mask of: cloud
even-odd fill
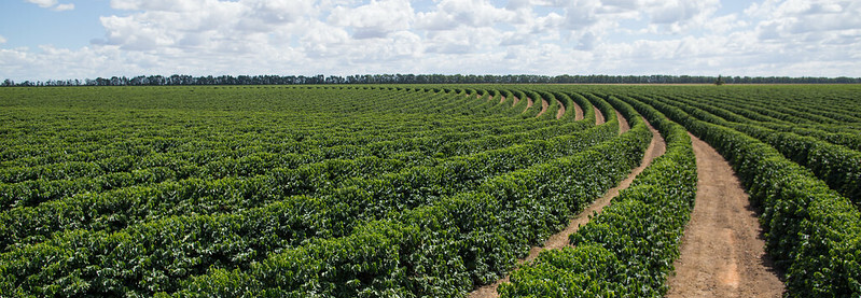
[[[761,4],[751,5],[744,13],[750,17],[759,17],[756,27],[757,36],[762,42],[777,43],[791,45],[796,48],[803,45],[814,47],[820,47],[830,45],[843,45],[855,50],[861,42],[861,17],[861,4],[856,1],[827,0],[807,1],[789,0],[782,2],[768,0]]]
[[[7,42],[7,41],[1,34],[0,36],[0,44],[3,44]]]
[[[725,12],[719,0],[688,1],[676,0],[436,0],[432,1],[376,0],[110,0],[110,6],[117,12],[100,17],[105,36],[78,50],[35,45],[26,48],[0,49],[0,76],[18,79],[53,79],[122,75],[187,73],[192,75],[277,73],[286,74],[424,73],[647,74],[700,74],[861,76],[861,17],[861,2],[844,0],[761,0],[744,10]],[[27,0],[48,9],[64,10],[57,0]]]
[[[60,4],[54,7],[54,10],[59,11],[63,11],[74,10],[75,6],[76,5],[69,3],[71,4]]]
[[[506,6],[506,9],[512,10],[516,10],[530,7],[530,0],[509,0]]]
[[[720,7],[720,0],[714,0],[693,1],[677,0],[644,0],[641,4],[640,9],[649,17],[651,24],[657,25],[672,33],[680,33],[685,31],[698,29],[708,25],[714,17],[714,15]]]
[[[342,6],[334,8],[328,18],[328,22],[334,25],[342,27],[351,27],[355,32],[354,37],[359,39],[370,38],[380,38],[385,37],[388,33],[396,31],[409,29],[414,17],[414,13],[409,1],[405,0],[373,0],[368,4],[353,8],[349,8]]]
[[[74,4],[58,4],[58,0],[26,0],[29,2],[37,5],[43,8],[51,9],[57,11],[63,11],[72,10],[75,8]]]
[[[429,32],[425,42],[428,46],[428,51],[432,53],[447,54],[457,54],[474,53],[486,50],[493,50],[496,45],[498,45],[503,36],[500,32],[492,28],[484,27],[467,27],[456,30],[436,31]]]
[[[571,30],[579,30],[584,29],[596,23],[599,18],[599,9],[603,6],[600,0],[573,0],[565,9],[566,12],[563,24],[563,28]]]
[[[313,3],[317,2],[313,0],[246,0],[235,3],[241,14],[235,17],[240,20],[236,29],[241,30],[248,30],[260,32],[265,32],[276,31],[280,28],[316,17],[318,10]],[[222,5],[222,7],[230,7],[230,5]]]
[[[429,30],[451,30],[461,26],[468,27],[491,27],[499,23],[515,23],[519,22],[516,13],[508,9],[496,7],[486,0],[443,0],[438,2],[436,10],[426,13],[419,13],[417,28]],[[523,5],[516,3],[508,3],[515,7]]]
[[[197,0],[119,0],[111,0],[110,4],[113,9],[122,10],[158,11],[162,11],[183,12],[192,11],[198,8],[205,7],[202,5],[211,5],[219,1]]]
[[[748,22],[740,19],[738,14],[729,14],[731,15],[726,15],[712,18],[701,26],[713,32],[719,34],[725,34],[731,32],[735,30],[749,26]]]
[[[94,43],[118,46],[125,50],[138,51],[172,50],[185,52],[196,51],[249,54],[270,46],[289,44],[297,34],[308,32],[310,23],[317,20],[318,8],[313,0],[252,0],[230,1],[204,0],[132,0],[122,1],[114,0],[110,3],[114,9],[133,11],[128,15],[100,17],[106,32],[105,38]]]
[[[31,3],[36,4],[43,8],[49,8],[57,4],[57,1],[55,0],[26,0]]]

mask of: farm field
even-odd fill
[[[717,86],[530,85],[327,85],[323,86],[92,87],[0,88],[0,297],[588,297],[786,296],[791,297],[859,297],[861,288],[861,87],[853,85]]]

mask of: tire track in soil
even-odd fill
[[[781,297],[786,289],[773,268],[770,258],[764,252],[765,245],[756,213],[752,210],[748,197],[728,162],[713,148],[701,140],[691,135],[697,165],[698,179],[696,200],[689,224],[685,229],[682,241],[680,258],[674,262],[675,274],[670,276],[668,281],[669,287],[667,298],[694,297]]]
[[[542,99],[541,102],[541,110],[536,116],[536,118],[539,117],[544,114],[547,110],[549,106],[549,104],[547,100]]]
[[[569,221],[569,225],[563,230],[551,236],[544,242],[544,246],[540,247],[532,247],[528,255],[525,259],[519,259],[517,264],[522,264],[526,262],[530,262],[537,258],[540,252],[547,249],[560,249],[570,246],[568,239],[569,235],[577,232],[581,226],[589,222],[591,215],[595,212],[599,213],[607,206],[608,206],[614,197],[618,196],[619,192],[629,187],[633,181],[645,168],[649,166],[654,159],[663,155],[666,151],[666,143],[658,131],[646,122],[653,136],[649,146],[646,150],[640,164],[637,168],[633,169],[626,179],[621,182],[615,187],[607,191],[604,196],[596,200],[589,206]],[[470,298],[494,298],[499,297],[497,289],[500,284],[509,281],[509,274],[502,279],[498,280],[497,282],[479,287],[473,290],[468,296]],[[622,120],[620,120],[620,134],[628,130],[628,123],[625,119],[624,131],[622,131]]]
[[[557,99],[557,104],[559,108],[557,111],[556,120],[561,119],[561,117],[565,114],[566,110],[565,106],[559,101]]]

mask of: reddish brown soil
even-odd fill
[[[506,97],[502,96],[501,95],[500,104],[502,104],[506,99]]]
[[[539,117],[544,114],[547,110],[549,106],[549,104],[547,100],[542,99],[541,104],[542,105],[541,110],[536,116],[537,117]]]
[[[625,132],[629,130],[630,128],[630,126],[627,120],[617,111],[616,112],[617,118],[619,122],[619,128],[620,134]]]
[[[605,123],[605,119],[603,114],[601,113],[602,112],[595,107],[594,108],[596,115],[596,125],[600,125]]]
[[[575,112],[575,121],[578,121],[584,119],[584,113],[582,109],[578,104],[574,103],[573,105]]]
[[[514,96],[514,101],[512,105],[512,106],[516,106],[520,100],[519,98],[515,97]]]
[[[761,237],[762,232],[757,218],[749,203],[748,197],[727,161],[720,156],[712,147],[695,137],[691,136],[696,157],[698,176],[696,203],[682,241],[681,256],[674,264],[676,269],[675,274],[669,278],[669,291],[667,297],[781,297],[785,289],[777,274],[771,265],[771,261],[764,251],[764,242]]]
[[[553,235],[545,241],[543,247],[532,247],[528,256],[524,259],[518,260],[518,263],[531,262],[536,258],[542,250],[549,249],[560,249],[569,246],[568,236],[578,231],[580,226],[585,225],[589,220],[594,211],[600,213],[620,191],[630,186],[636,176],[644,170],[656,158],[664,154],[666,150],[666,143],[657,130],[648,125],[654,137],[645,153],[640,165],[631,172],[628,177],[617,186],[609,190],[605,195],[594,202],[570,221],[568,226],[563,230]],[[492,284],[486,285],[475,289],[468,297],[473,298],[494,298],[499,296],[497,290],[498,287],[501,283],[509,281],[509,275]]]
[[[532,98],[527,97],[527,106],[525,110],[522,112],[525,112],[531,108],[532,106],[533,108],[534,102]]]
[[[556,119],[561,119],[561,117],[565,114],[566,110],[565,106],[559,101],[557,99],[557,104],[559,108],[557,111]]]

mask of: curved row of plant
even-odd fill
[[[763,210],[760,221],[765,232],[766,251],[776,260],[776,264],[786,272],[785,279],[788,297],[856,297],[861,295],[861,214],[853,203],[830,188],[805,168],[787,159],[777,150],[759,140],[733,129],[702,121],[678,108],[658,101],[651,101],[651,105],[665,113],[718,150],[731,164],[750,194],[751,203]]]
[[[657,97],[652,99],[673,105],[700,120],[730,128],[746,134],[770,145],[779,151],[787,158],[809,169],[820,179],[832,188],[855,203],[861,205],[861,152],[851,150],[841,146],[822,141],[812,137],[802,136],[789,132],[777,131],[750,123],[738,123],[730,122],[709,112],[704,109],[717,110],[699,104],[681,101],[672,101]]]
[[[183,283],[175,296],[218,296],[229,295],[297,297],[322,296],[354,297],[385,296],[419,297],[461,296],[478,284],[492,282],[514,264],[516,255],[524,255],[531,244],[536,244],[567,223],[568,219],[623,178],[639,161],[652,136],[642,121],[629,132],[576,155],[556,159],[529,169],[510,173],[494,178],[479,186],[478,190],[436,200],[430,205],[393,214],[387,219],[369,222],[345,237],[311,242],[303,246],[275,254],[245,270],[214,270]]]
[[[212,197],[221,197],[220,202],[223,205],[227,205],[231,204],[231,200],[223,200],[230,194],[219,195],[219,192],[205,191],[198,191],[209,194]],[[581,137],[585,136],[581,134],[573,137],[564,138],[559,140],[557,144],[567,143],[571,143],[571,141],[577,139],[577,137]],[[538,152],[555,152],[560,150],[553,150],[554,147],[547,147],[547,148],[539,148]],[[337,168],[342,171],[349,172],[351,170],[343,170],[344,163],[342,163],[335,166],[330,167],[333,168]],[[202,184],[206,186],[206,183],[202,181],[192,181],[194,185]],[[526,151],[533,150],[528,147],[517,148],[520,149],[526,149]],[[111,218],[116,217],[117,213],[111,213]],[[74,213],[75,210],[82,211],[80,208],[74,208],[76,209],[71,211]],[[563,150],[561,153],[562,154],[568,153]],[[525,154],[519,154],[525,156],[529,156],[531,155]],[[254,196],[254,194],[249,195],[247,194],[244,196]],[[602,129],[605,131],[614,131],[612,130]],[[60,221],[65,217],[60,216]],[[557,147],[555,149],[563,149],[561,148]],[[36,212],[37,214],[41,214],[41,212]],[[503,158],[500,160],[508,160]],[[542,144],[537,144],[541,147]],[[543,144],[546,147],[548,144]],[[606,135],[609,133],[602,133]],[[227,191],[232,190],[228,188]],[[477,162],[472,164],[478,164]],[[48,217],[52,217],[49,214]],[[592,139],[590,138],[584,138],[587,139]],[[23,226],[28,226],[26,225],[20,225]],[[577,141],[582,141],[581,139]],[[347,168],[352,168],[351,166]],[[601,131],[603,130],[598,130]],[[522,151],[524,150],[519,150]],[[462,165],[461,168],[462,170]]]
[[[846,98],[841,99],[827,94],[827,90],[817,90],[812,88],[808,90],[792,90],[793,93],[756,95],[757,99],[753,104],[758,107],[757,112],[803,125],[816,127],[821,126],[832,128],[839,128],[854,123],[861,123],[861,114],[857,109],[853,110],[851,103],[858,99]],[[751,102],[749,94],[735,94],[721,97],[735,100],[736,103]]]
[[[502,297],[661,297],[667,292],[666,278],[673,269],[672,263],[679,255],[680,240],[694,203],[697,179],[695,159],[690,139],[683,127],[668,120],[660,113],[644,104],[628,99],[628,103],[634,105],[665,137],[667,144],[667,152],[659,157],[636,178],[630,187],[622,191],[602,213],[594,217],[575,234],[570,235],[570,240],[574,247],[542,252],[535,261],[514,272],[511,277],[511,283],[502,284],[498,290]],[[628,115],[638,115],[630,105],[612,97],[608,97],[628,119],[639,119]],[[643,125],[638,121],[633,125]]]
[[[364,145],[374,142],[428,136],[451,135],[460,139],[476,138],[475,133],[493,129],[497,132],[531,126],[538,127],[557,125],[557,122],[526,121],[504,117],[465,117],[446,114],[419,114],[403,115],[380,108],[377,112],[357,111],[350,115],[338,117],[319,113],[309,114],[290,112],[291,117],[280,117],[278,112],[259,112],[237,113],[220,111],[198,110],[170,112],[161,110],[117,111],[94,113],[87,111],[46,111],[39,106],[34,108],[9,108],[9,123],[3,127],[0,151],[3,167],[20,166],[30,167],[60,162],[83,161],[87,162],[117,156],[117,150],[127,150],[126,154],[149,154],[162,152],[189,153],[204,150],[225,150],[232,153],[245,146],[270,145],[280,153],[297,153],[313,149],[345,145]],[[399,104],[429,101],[431,105],[435,100],[421,92],[377,92],[381,95],[400,96],[382,101],[382,105],[397,108]],[[374,102],[376,98],[358,100]],[[34,100],[35,103],[43,103],[48,100]],[[467,108],[466,102],[456,108]],[[453,94],[446,97],[460,98]]]
[[[797,116],[805,114],[797,112],[793,114],[782,114],[775,118],[757,113],[746,108],[754,103],[749,100],[737,100],[723,103],[726,99],[722,97],[718,98],[713,97],[701,98],[691,97],[687,99],[695,103],[702,102],[710,102],[708,106],[719,108],[710,112],[729,121],[759,125],[774,130],[794,133],[799,135],[813,137],[833,144],[845,146],[853,150],[861,150],[861,137],[856,130],[849,130],[840,125],[816,123],[806,123],[804,118]],[[785,104],[776,100],[763,103],[765,111],[771,112]],[[823,102],[822,106],[827,106],[828,102]],[[676,100],[680,97],[671,97]],[[720,111],[725,108],[726,112]]]
[[[421,127],[407,126],[412,133],[407,132],[391,134],[375,130],[345,132],[339,137],[331,137],[337,128],[309,133],[296,131],[292,136],[265,131],[266,132],[237,133],[241,128],[230,130],[210,130],[206,136],[189,135],[168,137],[148,136],[148,132],[158,130],[155,126],[137,129],[140,137],[112,131],[99,142],[82,141],[73,143],[62,141],[56,142],[42,137],[35,133],[29,137],[40,140],[38,144],[27,144],[22,146],[38,155],[42,162],[23,156],[14,156],[12,146],[3,148],[10,155],[4,158],[4,165],[0,173],[0,183],[13,183],[37,179],[66,179],[92,176],[111,170],[129,168],[139,168],[146,165],[137,160],[126,160],[119,166],[114,166],[116,158],[125,158],[130,155],[145,159],[178,159],[194,161],[200,163],[213,159],[210,155],[219,154],[217,158],[241,158],[250,153],[258,153],[263,150],[268,153],[287,154],[305,154],[322,158],[334,158],[361,154],[366,155],[382,155],[386,149],[405,151],[414,148],[426,150],[428,154],[441,153],[434,146],[440,143],[448,143],[452,146],[477,139],[541,130],[563,125],[559,122],[524,121],[517,119],[491,120],[475,123],[460,118],[389,116],[374,121],[389,121],[391,126],[398,119],[414,118],[408,123],[421,123],[425,126],[429,123],[442,127]],[[207,125],[232,125],[219,122],[212,122]],[[46,154],[43,150],[49,149],[58,152]],[[83,126],[75,128],[79,131],[90,129]],[[340,125],[365,125],[358,123],[345,123]],[[282,124],[269,124],[291,126],[291,122]],[[402,144],[400,149],[392,144]],[[195,129],[207,129],[202,126]]]
[[[40,241],[56,231],[80,228],[117,230],[131,224],[153,218],[188,212],[208,213],[225,212],[258,206],[263,203],[282,199],[292,195],[307,194],[334,195],[342,189],[353,187],[372,193],[381,200],[390,198],[405,202],[430,200],[435,197],[471,187],[488,177],[575,152],[616,135],[611,124],[543,141],[533,141],[462,157],[447,159],[433,164],[403,168],[401,163],[376,158],[349,160],[330,160],[297,168],[270,171],[266,174],[244,178],[202,179],[189,179],[146,186],[119,189],[102,193],[85,193],[57,200],[47,201],[31,207],[17,207],[1,213],[0,244],[4,246],[35,236],[40,236],[25,242]],[[581,130],[590,126],[588,122],[580,121]]]
[[[503,135],[492,134],[497,130],[492,130],[486,136],[464,140],[446,140],[443,136],[432,139],[416,139],[373,143],[366,146],[340,146],[306,151],[301,154],[274,154],[265,149],[237,158],[223,157],[225,151],[213,150],[214,156],[222,156],[201,160],[196,164],[195,159],[159,154],[141,157],[129,155],[105,159],[98,162],[65,163],[49,169],[36,167],[17,168],[15,177],[22,182],[0,184],[0,206],[26,206],[67,197],[86,192],[99,192],[136,185],[197,178],[217,179],[231,177],[248,177],[324,163],[335,158],[372,158],[379,156],[392,160],[392,165],[400,165],[404,168],[429,163],[438,163],[437,158],[464,156],[501,148],[511,144],[550,139],[561,134],[573,133],[585,127],[583,123],[570,123],[565,125],[532,129],[523,126],[519,132],[507,133],[503,130],[497,131]],[[362,168],[368,171],[379,173],[380,168]],[[194,153],[199,156],[209,151]],[[387,171],[398,170],[390,167]]]
[[[558,127],[531,128],[527,125],[521,125],[515,131],[521,132],[505,135],[497,135],[506,131],[494,128],[489,136],[467,141],[460,141],[443,138],[435,140],[423,141],[425,145],[416,145],[414,139],[407,142],[381,142],[368,146],[336,146],[337,152],[329,150],[312,150],[301,155],[290,154],[252,153],[238,159],[224,158],[225,151],[229,154],[231,150],[204,150],[193,153],[199,155],[211,151],[220,158],[198,160],[205,166],[198,166],[192,163],[199,158],[192,156],[170,157],[159,154],[137,158],[127,156],[104,159],[108,166],[84,162],[81,170],[67,168],[73,164],[64,163],[62,168],[40,170],[36,168],[21,168],[31,173],[22,179],[41,178],[13,184],[3,184],[0,188],[0,202],[4,206],[15,205],[30,206],[43,202],[68,197],[88,191],[98,192],[141,184],[180,180],[198,177],[218,178],[222,177],[262,175],[271,172],[277,172],[292,168],[311,163],[319,163],[325,166],[328,159],[346,154],[350,156],[369,156],[386,155],[395,159],[385,168],[375,167],[361,168],[378,173],[384,169],[388,171],[397,170],[393,165],[408,166],[439,162],[432,159],[428,160],[425,156],[452,156],[473,154],[535,139],[547,139],[558,135],[583,129],[583,123],[571,123]],[[57,172],[55,179],[63,178],[67,179],[72,172],[94,177],[69,180],[43,180]],[[422,152],[421,148],[430,148],[436,152]],[[399,164],[398,159],[407,162]],[[438,143],[442,146],[431,146]]]
[[[147,289],[153,291],[167,289],[181,277],[202,273],[210,266],[229,268],[242,268],[252,261],[266,256],[261,252],[274,251],[312,239],[333,237],[350,230],[349,223],[374,218],[374,212],[383,217],[400,214],[401,207],[390,205],[388,211],[379,209],[387,204],[374,195],[356,188],[348,188],[329,199],[293,198],[236,215],[190,216],[173,217],[133,226],[116,233],[103,231],[91,232],[78,230],[66,232],[45,243],[19,248],[3,256],[7,261],[6,272],[17,272],[6,285],[15,284],[22,292],[43,294],[60,289],[68,289],[69,285],[62,282],[80,282],[80,286],[99,293],[117,293],[131,290],[118,285],[139,284],[138,291],[144,291],[144,280],[157,281]],[[72,253],[76,261],[62,262],[51,265],[32,261],[41,260],[49,262],[58,256]],[[558,197],[562,192],[530,187],[533,195],[550,191]],[[533,222],[533,230],[547,231],[546,222]],[[509,233],[517,241],[523,242],[539,236],[521,237],[525,235]],[[553,171],[558,164],[539,166],[541,173]],[[618,129],[609,123],[606,130],[614,135]],[[561,148],[546,147],[537,151],[556,151]],[[531,185],[545,185],[540,181],[526,181]],[[262,234],[248,233],[257,229],[269,232]],[[519,211],[522,217],[536,213]],[[498,184],[507,179],[493,178]],[[25,276],[29,283],[20,284]],[[617,141],[613,147],[622,150]],[[583,139],[574,137],[568,142]],[[410,202],[393,202],[406,205]],[[499,188],[487,186],[489,190]],[[566,177],[554,175],[548,177]],[[83,272],[85,277],[78,276]]]
[[[684,94],[657,93],[656,95],[692,103],[706,104],[710,108],[715,108],[720,111],[711,111],[717,116],[724,118],[729,121],[753,124],[780,131],[784,131],[812,137],[831,143],[844,146],[854,150],[861,150],[861,136],[859,132],[858,125],[861,120],[849,110],[852,104],[821,95],[810,97],[811,94],[825,93],[818,89],[816,93],[804,90],[798,90],[789,96],[782,96],[778,93],[748,93],[735,90],[731,93],[699,92]],[[840,113],[825,111],[826,109],[837,109]]]
[[[467,154],[471,151],[476,152],[489,147],[473,148],[475,144],[518,143],[524,138],[545,138],[556,135],[556,121],[534,121],[525,123],[521,120],[509,119],[505,125],[493,122],[481,125],[460,123],[467,128],[447,134],[438,130],[426,130],[427,137],[422,137],[422,132],[407,139],[400,138],[385,140],[371,139],[372,143],[356,143],[355,139],[338,138],[345,141],[328,142],[324,144],[312,140],[329,133],[324,131],[319,135],[306,136],[312,141],[293,141],[293,137],[287,138],[288,143],[268,141],[260,144],[256,136],[249,143],[248,138],[238,138],[244,141],[240,144],[233,142],[206,142],[171,139],[132,139],[104,146],[97,144],[85,150],[94,150],[80,156],[85,159],[78,162],[69,162],[68,156],[77,156],[74,152],[75,145],[45,143],[40,146],[28,146],[28,148],[63,148],[64,162],[58,160],[49,165],[38,165],[30,163],[16,167],[6,164],[0,174],[0,180],[6,183],[24,182],[30,180],[50,180],[95,177],[108,173],[124,172],[145,167],[173,165],[180,160],[204,164],[215,159],[221,161],[227,158],[245,158],[248,153],[255,154],[262,150],[268,153],[276,153],[280,156],[299,153],[309,155],[303,163],[318,161],[323,158],[331,158],[361,156],[384,156],[400,152],[419,151],[431,156],[438,155]],[[151,151],[153,147],[166,152],[173,152],[172,148],[186,148],[176,154],[164,154]],[[522,139],[512,139],[503,136],[514,134]],[[496,139],[496,143],[474,138]],[[138,142],[135,146],[124,146],[130,142]],[[100,157],[92,157],[99,152],[106,152]],[[565,125],[565,129],[572,129],[572,125]],[[417,119],[426,124],[428,119]],[[203,175],[209,175],[211,171],[206,171]],[[280,164],[281,160],[273,161]]]

